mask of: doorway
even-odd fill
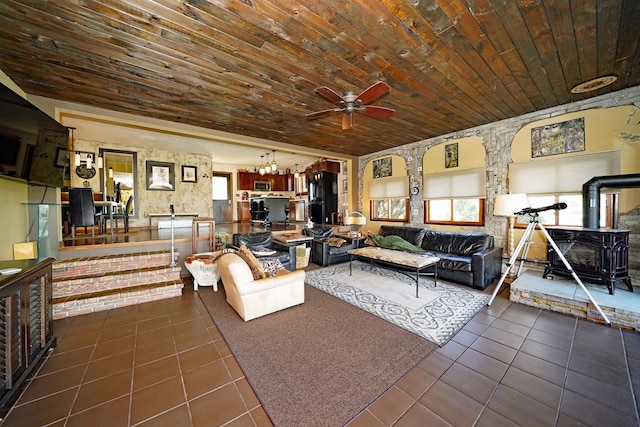
[[[219,172],[213,172],[212,177],[213,214],[217,223],[230,223],[233,221],[232,198],[232,184],[231,173]]]

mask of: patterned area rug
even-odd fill
[[[306,279],[307,284],[330,294],[415,334],[441,346],[448,342],[488,301],[491,296],[465,286],[452,284],[439,279],[436,287],[432,277],[421,276],[419,280],[419,299],[415,295],[415,276],[410,276],[385,268],[358,261],[353,261],[353,275],[349,276],[349,262],[307,272]]]

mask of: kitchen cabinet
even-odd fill
[[[267,182],[271,183],[271,191],[293,191],[293,174],[283,174],[273,175],[267,174],[263,175],[253,172],[238,172],[238,178],[237,180],[238,190],[254,191],[254,182],[258,181],[261,182]]]

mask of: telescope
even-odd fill
[[[545,211],[552,210],[562,210],[567,208],[567,204],[563,202],[555,204],[537,208],[533,208],[527,207],[518,212],[516,212],[513,214],[517,216],[520,215],[533,214]]]

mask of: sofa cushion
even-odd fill
[[[451,254],[455,254],[468,256],[493,246],[493,237],[489,235],[477,233],[461,233],[455,232],[427,231],[422,242],[421,246],[424,250],[432,252],[439,252]]]
[[[263,278],[267,277],[262,265],[246,246],[242,245],[236,253],[239,256],[245,261],[250,268],[252,273],[255,280],[263,279]]]
[[[303,234],[309,237],[312,237],[317,240],[323,240],[328,238],[332,235],[333,231],[332,226],[321,226],[319,227],[315,227],[305,228],[302,230]]]
[[[445,253],[431,252],[427,252],[428,255],[440,258],[440,260],[438,263],[438,268],[441,268],[466,272],[472,272],[472,259],[471,257]]]
[[[272,239],[272,232],[259,232],[257,233],[238,233],[233,236],[234,240],[233,244],[237,247],[244,245],[248,247],[266,247],[270,246]]]
[[[426,231],[426,229],[415,227],[396,226],[382,225],[379,230],[379,234],[383,236],[394,235],[398,236],[416,246],[420,246]]]

